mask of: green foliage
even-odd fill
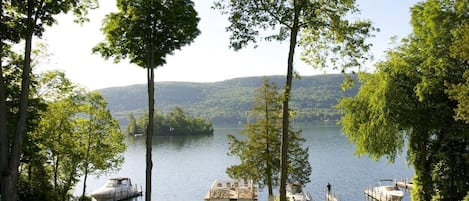
[[[117,170],[123,162],[124,159],[121,153],[125,151],[126,147],[123,141],[123,135],[120,130],[117,121],[113,119],[106,107],[107,103],[103,97],[97,92],[92,92],[82,97],[83,104],[80,107],[80,114],[76,114],[77,116],[85,116],[77,121],[78,128],[76,128],[76,132],[79,132],[84,138],[81,142],[82,152],[84,155],[84,160],[80,168],[85,176],[82,197],[85,197],[86,183],[88,174]]]
[[[48,72],[38,78],[40,84],[38,88],[42,95],[52,101],[47,102],[47,110],[40,111],[40,120],[37,127],[27,136],[22,158],[23,163],[20,174],[19,187],[19,195],[22,200],[67,200],[71,189],[83,174],[93,173],[98,174],[114,170],[122,164],[123,160],[121,154],[125,149],[122,136],[117,121],[113,120],[111,114],[106,109],[106,103],[102,96],[95,92],[91,93],[79,89],[64,76],[63,72]],[[60,88],[48,88],[52,86]]]
[[[129,117],[129,121],[127,125],[125,131],[126,129],[127,134],[132,135],[136,134],[143,133],[143,129],[138,125],[137,126],[137,122],[132,112],[131,114],[130,112]],[[144,126],[146,126],[145,124]]]
[[[18,184],[18,190],[19,200],[25,201],[46,200],[56,200],[58,197],[53,189],[52,183],[50,182],[51,176],[51,169],[47,166],[42,164],[46,161],[42,159],[43,160],[36,160],[35,164],[28,163],[28,167],[24,172],[20,174]]]
[[[17,120],[19,116],[19,107],[21,87],[21,77],[22,71],[20,67],[24,61],[21,55],[11,51],[8,47],[2,50],[2,55],[6,57],[2,66],[2,78],[5,80],[3,84],[5,92],[5,105],[7,109],[5,122],[6,126],[8,137],[0,146],[10,146],[13,142],[14,132],[17,126]],[[23,193],[37,194],[38,197],[47,197],[51,195],[46,192],[42,191],[38,184],[43,183],[47,177],[40,175],[33,174],[32,172],[37,172],[41,174],[45,171],[42,165],[45,161],[39,152],[35,140],[28,137],[24,141],[22,148],[22,152],[21,161],[26,164],[41,164],[41,167],[37,168],[29,168],[27,173],[29,177],[23,177],[19,179],[18,184],[19,190]],[[40,113],[46,110],[47,106],[41,98],[35,95],[29,98],[29,104],[27,108],[28,115],[25,128],[26,132],[30,133],[37,129],[40,118]],[[28,84],[33,91],[39,87],[35,75],[31,74],[30,75],[34,80]],[[11,149],[6,149],[5,155],[10,153]],[[48,185],[43,185],[44,189],[48,189]],[[25,196],[20,198],[26,198]]]
[[[6,106],[8,109],[6,115],[8,132],[11,136],[17,125],[16,121],[18,117],[21,87],[21,76],[22,72],[21,68],[18,67],[22,65],[23,60],[22,55],[16,53],[7,49],[3,52],[8,56],[5,60],[5,64],[1,66],[5,85]],[[46,105],[41,99],[41,97],[36,96],[32,96],[29,98],[30,104],[27,110],[29,115],[27,121],[26,130],[29,132],[33,130],[37,127],[39,117],[38,113],[46,109]],[[30,76],[34,79],[29,85],[33,90],[37,88],[38,84],[36,80],[34,80],[35,76],[31,72]],[[11,141],[8,143],[12,143]]]
[[[454,84],[449,85],[448,93],[451,99],[458,102],[455,118],[466,122],[469,123],[469,71],[467,68],[463,76],[464,81],[460,83]],[[462,26],[457,28],[453,32],[455,39],[450,49],[452,57],[456,58],[467,65],[469,65],[469,19],[465,19],[462,23]]]
[[[370,32],[375,30],[370,21],[364,20],[350,21],[348,16],[352,16],[359,11],[355,4],[355,0],[337,1],[291,1],[287,0],[273,1],[254,1],[248,0],[234,1],[220,0],[214,3],[214,8],[221,10],[222,14],[228,14],[230,23],[226,30],[231,33],[230,40],[230,47],[236,51],[252,43],[256,45],[258,41],[265,40],[269,41],[273,40],[282,41],[291,39],[293,33],[298,32],[299,38],[299,46],[303,48],[302,59],[313,67],[318,68],[330,67],[337,68],[341,67],[343,68],[358,67],[361,63],[369,58],[367,54],[371,45],[366,43],[365,39],[371,37]],[[290,45],[296,45],[296,40],[295,43]]]
[[[211,122],[204,119],[200,117],[192,117],[181,109],[182,108],[174,107],[172,111],[165,115],[165,114],[156,113],[154,117],[154,123],[155,125],[153,134],[158,135],[171,135],[175,136],[180,135],[209,135],[213,134],[213,128]],[[136,127],[146,132],[148,125],[148,114],[144,113],[136,121]],[[129,127],[129,123],[127,127]]]
[[[198,22],[197,13],[193,7],[193,2],[189,0],[173,0],[169,1],[153,0],[117,0],[118,13],[111,13],[106,16],[102,30],[106,38],[106,42],[99,43],[92,51],[99,53],[106,59],[113,57],[115,62],[128,58],[131,62],[141,67],[152,68],[165,64],[165,56],[172,53],[183,46],[192,42],[200,33],[197,27]],[[149,65],[152,58],[154,66]]]
[[[2,84],[0,87],[0,142],[0,172],[2,172],[0,179],[0,196],[7,201],[17,201],[17,195],[18,171],[23,147],[28,146],[23,144],[27,134],[28,120],[30,113],[34,114],[35,111],[29,111],[29,105],[34,104],[38,104],[30,100],[30,83],[33,79],[31,75],[31,66],[34,64],[31,59],[33,47],[32,41],[34,36],[41,37],[44,31],[46,26],[51,26],[55,21],[54,15],[68,12],[72,10],[78,18],[77,21],[83,22],[88,9],[97,6],[97,0],[59,0],[55,1],[37,0],[18,1],[14,0],[1,0],[0,5],[0,80]],[[14,107],[18,108],[16,122],[17,126],[13,129],[9,128],[5,119],[10,109],[5,105],[8,100],[6,96],[7,92],[3,84],[4,80],[3,66],[6,55],[3,49],[7,49],[10,43],[18,43],[24,39],[24,52],[22,65],[16,66],[22,70],[18,102]]]
[[[401,151],[404,144],[404,137],[395,124],[389,120],[391,112],[384,106],[389,99],[395,99],[391,93],[385,93],[385,90],[390,90],[389,86],[386,82],[386,78],[380,77],[381,73],[377,73],[372,75],[368,74],[360,74],[360,80],[362,83],[360,90],[356,96],[342,99],[337,106],[344,114],[339,123],[344,124],[342,131],[346,134],[350,141],[357,145],[356,155],[368,154],[372,159],[379,160],[382,156],[386,156],[390,162],[394,161],[395,157]],[[379,99],[375,97],[381,97]]]
[[[280,170],[280,148],[282,128],[282,109],[281,96],[279,93],[279,89],[275,83],[269,83],[268,79],[264,78],[263,86],[256,90],[256,95],[252,109],[249,116],[255,121],[247,124],[245,129],[240,133],[247,137],[245,140],[238,139],[232,135],[228,136],[230,147],[228,155],[240,157],[241,164],[232,166],[227,169],[227,174],[231,177],[238,179],[251,179],[258,183],[260,187],[267,186],[269,189],[269,194],[272,195],[272,185],[278,185]],[[306,141],[301,136],[301,132],[290,129],[289,139],[288,164],[288,180],[292,182],[305,184],[309,182],[309,176],[311,173],[311,167],[308,161],[308,148],[302,148],[302,142]]]
[[[415,187],[412,193],[412,200],[462,200],[469,190],[469,175],[467,155],[469,154],[469,126],[465,118],[467,91],[467,59],[465,55],[467,41],[460,40],[466,37],[464,31],[469,18],[469,3],[465,1],[447,1],[429,0],[424,2],[417,3],[412,9],[412,24],[414,28],[414,33],[404,40],[400,46],[388,52],[386,60],[377,65],[377,72],[373,74],[364,74],[359,77],[362,84],[357,96],[343,99],[338,106],[345,114],[341,121],[344,133],[357,147],[357,154],[367,154],[376,159],[385,156],[392,161],[404,146],[404,138],[408,138],[408,157],[415,170],[414,181]]]

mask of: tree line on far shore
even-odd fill
[[[155,87],[156,94],[155,99],[155,107],[162,113],[168,113],[175,107],[179,107],[192,115],[203,117],[212,121],[213,124],[236,123],[247,123],[253,119],[248,115],[253,103],[252,102],[255,96],[255,90],[262,85],[263,77],[247,77],[234,79],[211,83],[175,82],[158,82]],[[341,85],[345,79],[344,75],[329,75],[303,76],[301,78],[293,80],[292,100],[292,106],[295,111],[294,122],[336,121],[341,117],[335,106],[341,98],[355,95],[359,87],[358,83],[352,90],[344,92],[341,88]],[[109,88],[97,90],[109,101],[109,108],[114,117],[120,121],[122,126],[127,125],[129,119],[128,114],[132,113],[136,116],[140,116],[144,111],[146,107],[146,84]],[[265,76],[282,88],[284,76]],[[352,79],[356,79],[356,76],[351,75]]]

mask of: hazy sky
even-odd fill
[[[228,24],[227,17],[222,15],[216,10],[211,9],[213,0],[195,0],[195,7],[201,19],[199,26],[201,33],[192,44],[184,47],[173,55],[167,56],[167,64],[155,70],[155,81],[179,81],[210,82],[245,76],[286,75],[286,68],[288,49],[288,42],[262,42],[257,49],[250,47],[237,52],[228,48],[229,42],[229,33],[225,32],[225,28]],[[73,23],[73,16],[60,16],[57,24],[47,29],[43,39],[48,46],[48,50],[52,55],[47,63],[42,63],[36,71],[40,72],[45,70],[58,69],[63,70],[71,80],[92,90],[107,87],[146,83],[146,71],[139,67],[126,61],[116,64],[111,60],[104,60],[100,55],[92,54],[91,49],[104,38],[100,30],[104,15],[112,11],[116,11],[114,0],[101,0],[99,9],[91,11],[89,16],[91,21],[82,25]],[[383,57],[383,52],[390,47],[389,42],[391,36],[405,37],[411,32],[409,8],[418,0],[358,0],[361,11],[361,19],[370,19],[381,31],[375,34],[375,38],[369,39],[373,44],[372,53],[375,57],[375,61]],[[323,71],[314,70],[297,59],[295,63],[295,69],[302,75],[322,74]]]

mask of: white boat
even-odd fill
[[[310,201],[311,199],[311,198],[310,194],[304,191],[301,184],[296,184],[290,183],[287,185],[286,192],[286,197],[291,201]]]
[[[130,178],[124,177],[115,177],[117,178],[112,178],[107,181],[105,185],[90,194],[94,198],[98,201],[110,201],[121,200],[133,197],[140,196],[142,193],[142,191],[138,189],[136,185],[132,185]]]
[[[381,185],[381,182],[393,182],[393,180],[385,179],[384,180],[380,180],[380,185],[376,187],[367,189],[365,190],[365,194],[379,201],[400,201],[402,200],[404,196],[404,192],[399,189],[395,183],[393,184],[385,185]]]
[[[207,201],[257,201],[258,197],[257,193],[257,189],[251,180],[250,182],[247,181],[240,181],[236,180],[224,181],[215,180],[214,182],[205,196],[204,200]]]

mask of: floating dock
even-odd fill
[[[257,201],[258,197],[257,193],[257,189],[251,180],[250,182],[245,181],[241,182],[236,180],[230,181],[223,181],[215,180],[206,195],[204,199],[206,201],[229,201],[233,200],[252,201]]]
[[[403,180],[396,182],[396,184],[398,187],[408,190],[406,189],[412,190],[414,185],[413,186],[413,182],[410,180],[404,179],[406,180]]]

